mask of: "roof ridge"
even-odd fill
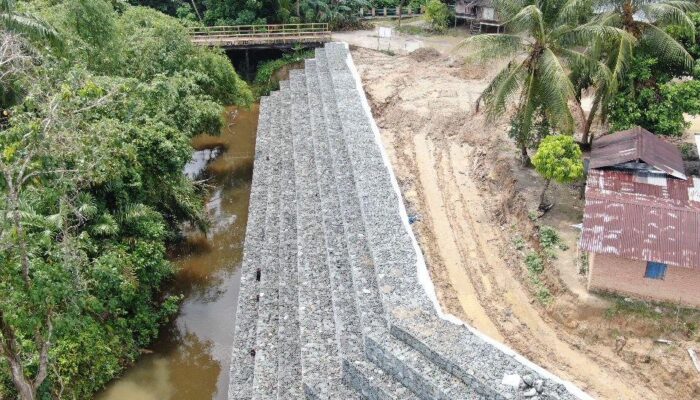
[[[640,126],[637,126],[633,129],[635,129],[636,137],[636,143],[637,157],[638,161],[642,161],[646,163],[647,162],[642,158],[644,153],[643,142],[644,140],[642,131]]]

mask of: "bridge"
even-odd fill
[[[302,24],[251,25],[199,27],[189,29],[192,42],[198,45],[228,49],[253,49],[276,48],[287,48],[297,44],[320,45],[331,40],[331,32],[327,23],[306,23]]]

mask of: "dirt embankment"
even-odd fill
[[[564,288],[563,277],[554,271],[547,277],[554,299],[547,307],[540,304],[532,293],[523,264],[522,255],[513,242],[517,236],[529,242],[535,232],[527,211],[533,209],[540,182],[534,173],[517,167],[517,151],[506,136],[507,124],[486,124],[482,115],[474,113],[474,103],[497,68],[480,69],[461,67],[458,62],[428,51],[412,56],[393,56],[365,49],[354,49],[353,55],[388,152],[411,214],[419,215],[413,227],[419,238],[443,307],[493,337],[511,346],[524,355],[562,377],[574,382],[595,397],[610,399],[690,399],[700,397],[700,380],[680,347],[668,346],[660,349],[648,338],[628,338],[623,350],[615,352],[616,337],[610,333],[618,325],[630,324],[627,320],[605,317],[610,302],[594,297],[584,298]],[[574,245],[560,257],[567,260],[576,259]],[[572,242],[576,238],[566,233],[564,238]]]

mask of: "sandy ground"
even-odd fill
[[[516,149],[506,136],[506,124],[485,124],[482,115],[474,113],[473,103],[497,68],[478,69],[461,66],[454,59],[424,50],[405,56],[394,56],[367,49],[353,49],[353,55],[410,212],[420,217],[413,226],[425,255],[443,307],[493,337],[511,346],[524,355],[562,377],[572,381],[595,397],[609,399],[690,399],[700,395],[700,381],[682,348],[656,350],[653,340],[629,338],[624,351],[615,353],[611,324],[625,323],[603,317],[608,301],[588,294],[578,270],[575,242],[578,232],[569,226],[577,220],[576,188],[558,188],[570,192],[572,207],[561,207],[565,215],[558,215],[554,211],[548,216],[571,247],[558,258],[559,268],[569,272],[554,275],[555,302],[546,307],[535,300],[525,274],[521,254],[513,243],[517,234],[532,239],[528,211],[532,208],[541,183],[532,170],[524,170],[516,165]],[[368,40],[368,33],[354,32],[343,38],[356,46]],[[449,40],[442,53],[450,54]]]
[[[433,48],[444,54],[455,55],[466,52],[458,46],[467,33],[463,26],[451,29],[444,35],[425,34],[421,35],[400,33],[397,29],[398,21],[394,19],[388,20],[379,19],[368,21],[369,29],[344,32],[333,32],[332,36],[333,40],[346,42],[353,46],[390,52],[402,55],[408,54],[420,48]],[[420,18],[407,18],[402,21],[403,26],[423,27],[427,24]],[[392,34],[390,38],[379,38],[378,27],[385,27],[392,28]]]

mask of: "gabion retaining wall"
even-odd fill
[[[232,357],[229,399],[571,399],[587,396],[509,350],[441,313],[420,250],[410,229],[398,186],[392,173],[356,71],[345,43],[329,43],[305,63],[305,70],[291,71],[289,82],[282,82],[280,90],[262,99],[248,223]]]

